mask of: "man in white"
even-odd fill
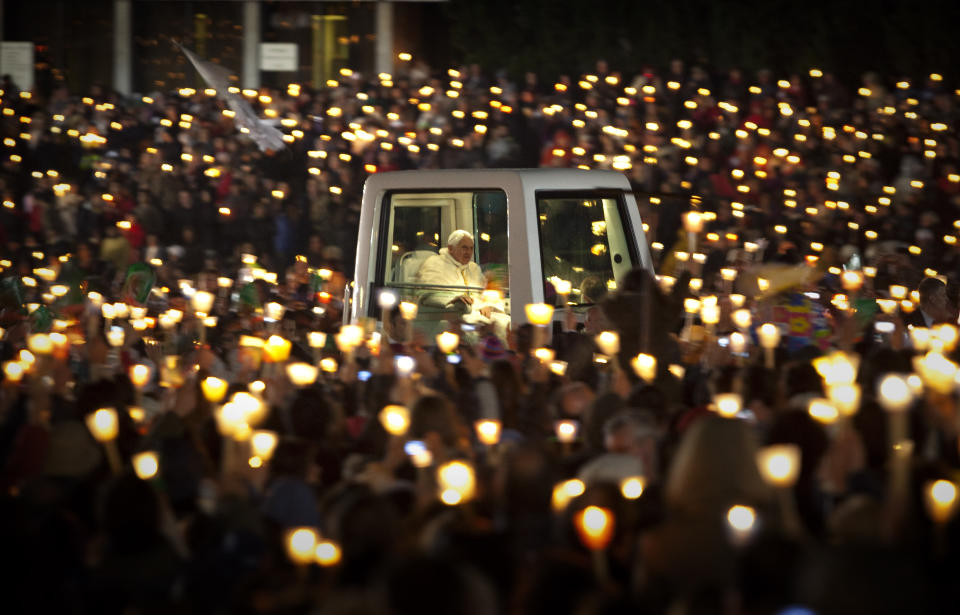
[[[511,319],[505,312],[502,299],[493,300],[490,296],[484,298],[482,292],[486,285],[486,278],[479,265],[472,260],[474,252],[474,238],[467,230],[456,230],[449,236],[446,247],[424,261],[419,270],[416,278],[419,283],[447,287],[465,287],[461,293],[456,290],[427,290],[420,301],[425,305],[447,309],[456,309],[463,313],[462,320],[468,324],[483,325],[493,324],[496,335],[504,339]]]

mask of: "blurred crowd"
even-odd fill
[[[866,74],[860,84],[842,84],[817,70],[784,79],[675,63],[627,77],[598,61],[595,73],[541,84],[533,73],[518,81],[471,66],[439,72],[407,59],[394,75],[365,76],[345,69],[322,89],[239,91],[260,116],[284,132],[285,149],[262,152],[235,127],[231,109],[203,86],[126,98],[107,92],[20,92],[7,80],[3,84],[0,234],[0,514],[10,612],[521,613],[949,613],[960,555],[955,513],[960,465],[957,346],[957,96],[939,74],[914,81]],[[660,276],[636,269],[583,315],[558,303],[554,328],[515,323],[507,339],[466,336],[455,321],[444,338],[426,339],[400,309],[386,310],[384,321],[341,326],[344,288],[351,273],[363,179],[369,174],[397,169],[550,166],[618,169],[631,178]]]

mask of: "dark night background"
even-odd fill
[[[436,68],[476,61],[490,70],[504,68],[515,75],[530,69],[546,78],[590,70],[600,57],[626,73],[679,58],[716,68],[771,69],[780,77],[815,66],[852,80],[866,71],[909,77],[939,71],[949,78],[960,48],[954,29],[960,18],[960,4],[954,0],[805,1],[759,0],[720,2],[709,0],[608,0],[589,2],[578,0],[452,0],[448,2],[407,2],[394,4],[395,49],[410,51]],[[4,40],[31,40],[40,45],[38,83],[63,78],[74,91],[96,83],[110,84],[112,76],[112,1],[21,1],[4,2]],[[142,91],[187,83],[182,60],[164,40],[172,36],[193,45],[197,15],[205,15],[207,35],[205,53],[239,70],[241,61],[242,2],[133,0],[135,90]],[[299,42],[303,50],[309,47],[309,14],[344,15],[345,65],[364,70],[372,66],[375,2],[312,2],[264,1],[261,40]],[[302,74],[283,76],[291,80],[309,75],[309,53],[301,52]]]

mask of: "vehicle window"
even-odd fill
[[[562,280],[571,283],[571,291],[567,299],[568,303],[578,305],[598,303],[610,292],[637,261],[628,238],[629,234],[625,226],[622,201],[618,198],[573,194],[537,196],[537,210],[544,281],[544,297],[553,304],[557,299],[555,282]]]
[[[509,290],[506,194],[500,190],[481,191],[433,192],[399,192],[388,195],[384,210],[387,246],[381,253],[383,279],[378,281],[382,288],[391,289],[401,301],[418,304],[418,313],[413,325],[428,337],[448,327],[450,320],[466,323],[480,334],[487,330],[505,335],[509,316]],[[456,237],[456,246],[447,246],[451,236]]]

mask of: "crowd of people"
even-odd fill
[[[544,84],[531,72],[518,81],[471,66],[439,71],[405,59],[393,76],[343,71],[324,87],[239,92],[259,116],[284,132],[284,149],[261,151],[233,122],[235,112],[203,86],[126,98],[104,90],[25,92],[3,83],[0,234],[0,515],[10,609],[69,612],[568,613],[842,613],[947,612],[960,556],[956,521],[960,436],[956,405],[958,292],[958,95],[939,74],[915,80],[872,74],[846,85],[817,70],[783,79],[676,62],[628,77],[598,61],[595,73]],[[470,344],[455,320],[443,340],[426,339],[396,307],[383,320],[342,327],[343,291],[350,278],[363,180],[369,174],[399,169],[547,166],[618,169],[634,184],[659,276],[635,269],[584,314],[557,304],[554,330],[515,320],[505,340],[491,333]]]

